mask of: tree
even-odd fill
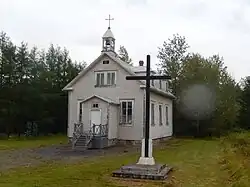
[[[244,83],[242,92],[240,97],[240,101],[241,107],[239,114],[239,119],[238,123],[240,128],[241,128],[249,130],[250,128],[250,122],[249,124],[250,118],[250,78],[248,77],[244,79]]]
[[[176,89],[177,87],[177,81],[180,74],[181,69],[183,60],[187,57],[187,50],[189,46],[186,41],[185,37],[178,35],[180,34],[175,34],[174,33],[173,38],[169,38],[168,41],[164,41],[163,46],[158,48],[159,49],[158,54],[157,56],[160,61],[159,65],[161,70],[163,74],[167,74],[171,76],[171,83],[169,86],[173,91],[175,95],[177,91]]]
[[[132,65],[132,59],[130,58],[126,49],[124,46],[120,46],[119,50],[118,51],[118,55],[121,60],[129,64],[130,65]]]
[[[203,132],[208,133],[212,129],[219,134],[227,130],[232,129],[236,122],[239,108],[239,105],[237,101],[238,95],[238,88],[236,83],[227,71],[227,67],[225,66],[222,58],[218,55],[213,55],[212,57],[206,58],[198,54],[190,54],[183,62],[182,67],[178,81],[179,83],[179,90],[181,90],[179,107],[178,110],[183,112],[187,118],[191,116],[191,120],[197,120],[197,116],[192,112],[197,112],[201,115],[198,119],[206,120],[208,125],[204,127],[204,123],[198,123],[203,126]],[[200,128],[196,122],[197,134],[201,133],[199,132]],[[192,94],[187,94],[185,92],[190,93]]]
[[[8,134],[13,133],[17,133],[20,135],[29,131],[32,131],[32,128],[38,127],[40,133],[65,133],[67,129],[67,93],[62,92],[62,88],[70,81],[87,65],[84,63],[73,62],[69,55],[68,51],[57,46],[51,45],[47,51],[43,50],[39,50],[35,47],[29,50],[27,45],[24,41],[18,46],[12,43],[10,38],[4,33],[0,33],[0,86],[1,90],[0,95],[0,133],[4,132]]]
[[[1,76],[0,74],[1,80],[1,84],[0,105],[1,109],[0,107],[1,116],[0,116],[3,128],[8,135],[14,128],[16,112],[16,107],[15,98],[16,94],[14,90],[16,83],[17,82],[15,73],[16,55],[16,46],[12,43],[10,39],[6,34],[2,32],[0,35],[0,40],[1,60],[0,65],[1,63]]]

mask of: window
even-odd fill
[[[166,82],[166,91],[168,91],[169,87],[168,89],[169,85],[168,81],[166,81]]]
[[[104,59],[103,64],[109,64],[109,60],[105,60]]]
[[[155,118],[154,114],[155,116],[154,111],[155,104],[153,103],[151,103],[151,125],[154,125],[155,123],[155,122],[154,116]]]
[[[92,108],[98,108],[99,107],[98,103],[94,103],[92,106]]]
[[[162,89],[162,80],[159,80],[159,88]]]
[[[164,124],[162,122],[162,105],[159,105],[159,125],[160,125]]]
[[[100,80],[101,85],[104,85],[104,74],[102,73],[100,77],[102,78],[100,78],[101,82]]]
[[[133,118],[133,100],[122,100],[120,103],[121,114],[120,117],[120,122],[123,124],[132,124]]]
[[[166,117],[166,125],[169,125],[168,116],[168,106],[166,106],[166,115],[165,113]]]
[[[154,80],[151,80],[151,83],[153,87],[154,85]]]
[[[96,76],[96,85],[99,86],[103,86],[104,84],[104,73],[97,73]]]
[[[79,123],[83,122],[82,121],[83,111],[83,106],[82,108],[83,104],[82,102],[79,102],[79,117],[78,115]]]
[[[107,85],[114,85],[115,83],[115,72],[108,72],[107,75]]]
[[[102,86],[108,86],[115,85],[116,83],[116,72],[114,71],[109,71],[105,72],[96,72],[96,85],[97,87]]]

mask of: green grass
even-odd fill
[[[7,139],[9,140],[0,140],[0,151],[5,150],[21,149],[26,148],[30,148],[41,147],[56,144],[62,144],[67,143],[67,137],[63,135],[56,135],[54,136],[46,136],[34,138],[23,138],[25,137],[17,138],[18,137]]]
[[[225,167],[224,158],[230,163],[234,163],[230,168],[234,171],[238,166],[236,161],[242,158],[238,156],[238,153],[230,154],[230,158],[228,155],[227,156],[220,139],[208,140],[199,140],[179,139],[170,141],[172,142],[161,149],[156,149],[154,153],[155,158],[158,163],[168,163],[175,167],[168,181],[160,182],[155,182],[149,181],[145,182],[136,180],[124,180],[112,178],[111,174],[113,170],[117,169],[122,165],[137,162],[139,154],[130,154],[90,158],[74,164],[70,164],[55,162],[48,162],[38,167],[20,168],[0,174],[0,186],[7,187],[19,187],[46,186],[55,187],[59,186],[63,187],[78,186],[90,187],[115,186],[141,186],[149,187],[153,186],[172,187],[182,186],[187,187],[207,187],[236,186],[242,187],[234,182],[230,181],[231,174],[228,170],[229,166]],[[244,176],[239,180],[244,180],[244,185],[247,180],[245,174],[247,173],[240,173]]]
[[[222,169],[224,169],[227,173],[227,178],[225,179],[226,183],[231,185],[233,187],[249,187],[250,185],[250,133],[244,132],[246,133],[234,133],[227,137],[221,140],[221,144],[223,148],[223,156],[221,157],[221,161]]]

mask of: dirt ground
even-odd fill
[[[119,154],[123,154],[128,152],[133,153],[140,152],[140,146],[122,146],[112,147],[104,149],[96,149],[81,151],[73,151],[70,145],[54,145],[56,146],[51,146],[39,148],[27,149],[16,150],[8,151],[0,151],[0,172],[3,172],[9,169],[18,167],[23,166],[33,166],[38,165],[45,161],[53,161],[72,162],[87,159],[85,158],[96,156],[96,157],[106,155]]]

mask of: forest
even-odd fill
[[[30,49],[28,48],[28,44],[23,42],[18,46],[13,43],[6,33],[0,33],[0,83],[1,87],[0,96],[0,132],[8,135],[12,134],[16,134],[19,136],[23,134],[28,135],[41,135],[60,133],[66,133],[67,127],[67,93],[62,92],[62,88],[71,80],[85,67],[85,63],[77,62],[72,61],[72,60],[67,49],[51,44],[47,51],[34,47]]]
[[[52,44],[46,50],[35,47],[29,48],[27,43],[14,44],[9,36],[5,32],[0,32],[0,84],[1,88],[0,95],[0,134],[10,136],[11,134],[31,136],[54,134],[61,133],[66,134],[67,130],[67,93],[62,91],[62,88],[80,72],[86,65],[85,61],[79,62],[72,60],[68,50],[59,46]],[[159,58],[158,71],[162,74],[167,74],[172,77],[169,86],[177,98],[174,102],[174,136],[218,136],[231,131],[237,131],[243,129],[249,130],[250,126],[248,122],[250,111],[250,81],[244,76],[238,83],[229,73],[222,57],[216,54],[208,57],[204,57],[198,53],[189,52],[189,46],[184,36],[175,34],[164,42],[162,46],[158,48],[158,60]],[[190,86],[196,84],[206,85],[213,89],[215,96],[214,105],[214,109],[210,115],[205,118],[194,119],[182,114],[182,91]],[[133,62],[124,46],[120,46],[118,53],[120,58],[131,65]]]

